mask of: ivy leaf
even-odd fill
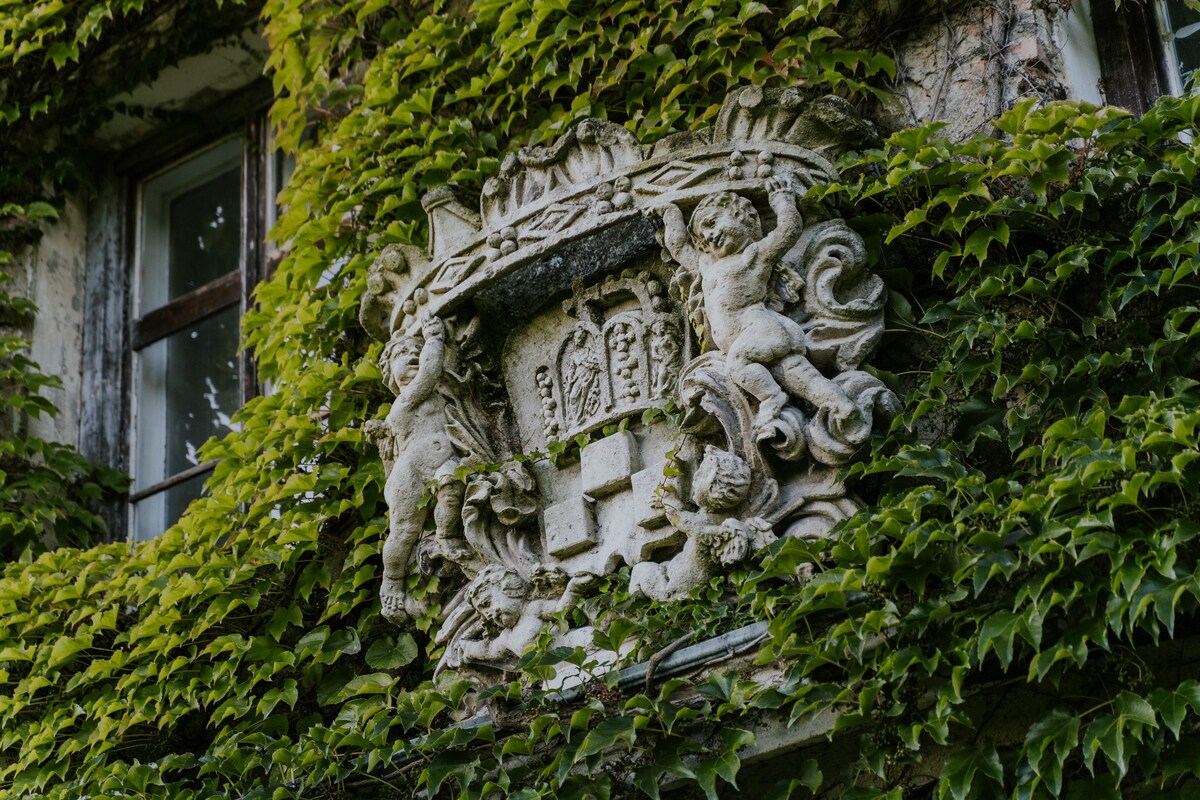
[[[357,631],[352,628],[344,628],[332,632],[324,645],[325,656],[322,660],[330,659],[332,653],[341,653],[353,656],[361,651],[361,643]]]
[[[672,737],[666,737],[656,741],[653,747],[650,764],[637,770],[634,775],[634,783],[653,800],[657,800],[660,796],[659,783],[666,774],[689,779],[695,779],[695,773],[682,761],[682,753],[693,752],[698,748],[697,744],[689,740]]]
[[[762,3],[758,2],[750,2],[742,4],[737,17],[738,24],[744,24],[751,18],[758,15],[766,13],[770,13],[770,9]]]
[[[270,715],[280,702],[284,703],[289,709],[295,706],[298,696],[297,681],[293,678],[288,678],[284,683],[284,687],[268,690],[258,705],[257,712],[263,716]]]
[[[969,255],[974,256],[981,266],[987,258],[988,250],[993,241],[998,241],[1002,244],[1008,244],[1010,236],[1008,224],[1000,223],[994,230],[990,228],[980,228],[976,230],[969,236],[965,246],[965,252]]]
[[[1137,742],[1141,740],[1143,730],[1147,727],[1157,727],[1156,717],[1152,707],[1145,699],[1124,690],[1117,696],[1114,706],[1116,713],[1100,715],[1090,724],[1084,737],[1083,757],[1085,765],[1092,771],[1096,753],[1102,753],[1115,768],[1119,777],[1123,777],[1128,769],[1127,750],[1130,741]]]
[[[1014,646],[1014,639],[1023,622],[1022,617],[1009,611],[1002,610],[991,614],[981,628],[977,648],[977,657],[982,662],[989,650],[994,650],[1003,667],[1007,668],[1012,661]]]
[[[635,717],[617,716],[602,721],[585,736],[576,755],[576,760],[598,753],[613,746],[618,742],[623,742],[631,748],[636,738],[634,723]]]
[[[950,756],[943,767],[939,789],[939,798],[950,796],[955,800],[965,800],[969,797],[977,775],[981,774],[995,784],[1001,784],[1003,779],[1003,768],[994,746],[989,744],[981,747],[970,747]]]
[[[50,668],[61,666],[72,660],[76,655],[92,646],[93,638],[89,633],[77,637],[61,636],[55,641],[51,649],[48,665]]]
[[[1200,712],[1200,683],[1194,680],[1188,680],[1181,684],[1175,690],[1168,690],[1164,686],[1154,690],[1149,697],[1150,704],[1161,714],[1164,723],[1177,739],[1179,739],[1182,722],[1189,706],[1196,712]]]
[[[1052,795],[1056,796],[1060,795],[1062,784],[1062,769],[1065,762],[1078,743],[1080,724],[1079,718],[1061,709],[1056,709],[1032,725],[1024,741],[1023,750],[1032,769],[1047,785]],[[1043,765],[1048,748],[1051,752],[1051,758],[1048,764]]]
[[[1137,728],[1140,734],[1140,726],[1157,727],[1156,715],[1151,704],[1141,697],[1128,691],[1122,691],[1116,699],[1116,707],[1121,717]]]
[[[58,212],[53,206],[48,203],[40,201],[36,201],[27,205],[25,209],[26,215],[32,220],[57,220],[59,216]]]
[[[453,752],[440,753],[434,757],[422,775],[427,784],[427,796],[432,797],[436,796],[443,783],[449,778],[453,778],[459,783],[460,791],[464,791],[474,777],[475,769],[479,762],[477,757],[469,753]]]
[[[278,641],[286,629],[290,626],[303,626],[303,613],[299,606],[295,603],[279,607],[272,612],[272,616],[265,629],[274,640]]]
[[[368,673],[354,677],[341,688],[337,699],[344,700],[361,695],[388,694],[396,680],[385,673]]]
[[[74,61],[78,61],[79,55],[78,49],[76,45],[62,42],[55,42],[48,47],[46,53],[48,58],[54,65],[55,69],[62,69],[68,60]]]
[[[823,775],[816,761],[812,759],[806,759],[799,769],[799,777],[790,779],[785,782],[781,780],[772,786],[762,800],[790,800],[798,790],[805,789],[815,794],[823,783]]]
[[[715,781],[718,776],[735,789],[737,788],[736,777],[742,761],[736,754],[738,750],[754,742],[756,738],[749,731],[725,728],[721,732],[722,743],[715,757],[700,760],[695,769],[696,781],[709,800],[719,800]]]
[[[368,649],[365,658],[367,664],[374,669],[387,670],[398,669],[408,665],[417,658],[419,651],[413,637],[407,633],[402,633],[396,640],[386,637],[373,643]]]

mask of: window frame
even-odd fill
[[[260,81],[224,100],[218,108],[183,121],[180,128],[166,131],[118,155],[100,154],[109,165],[98,173],[89,203],[84,307],[83,390],[80,423],[80,451],[91,459],[130,473],[136,451],[135,351],[218,312],[236,307],[239,319],[251,308],[254,288],[270,269],[265,256],[265,236],[274,217],[274,156],[266,116],[271,86]],[[150,179],[233,137],[242,140],[239,268],[138,317],[136,298],[142,188]],[[135,540],[133,504],[192,478],[211,473],[215,461],[193,466],[137,491],[102,510],[112,541]],[[262,392],[252,354],[242,346],[239,333],[238,378],[240,405]]]
[[[1190,23],[1182,28],[1176,29],[1173,24],[1167,0],[1156,0],[1153,4],[1157,26],[1156,31],[1161,43],[1163,69],[1165,73],[1169,94],[1181,95],[1188,89],[1182,76],[1179,71],[1180,59],[1177,44],[1179,30],[1185,30],[1197,23]],[[1194,30],[1189,36],[1196,34]]]
[[[1090,0],[1093,31],[1101,73],[1105,102],[1126,108],[1137,114],[1144,114],[1160,96],[1183,94],[1186,89],[1177,70],[1178,60],[1174,37],[1165,0],[1144,3],[1124,2],[1117,8],[1114,0]]]
[[[1093,31],[1101,72],[1105,102],[1126,108],[1137,114],[1145,113],[1158,98],[1171,92],[1171,84],[1167,76],[1165,50],[1155,3],[1123,2],[1118,9],[1114,0],[1092,0],[1091,7]]]

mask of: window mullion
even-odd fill
[[[240,271],[234,271],[173,300],[146,314],[134,323],[132,338],[132,348],[138,350],[239,302],[243,294],[243,281]]]

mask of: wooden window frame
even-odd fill
[[[1155,4],[1125,0],[1118,9],[1114,0],[1092,0],[1091,13],[1106,102],[1142,115],[1159,97],[1171,93],[1171,84],[1166,73],[1165,54]]]
[[[89,226],[86,251],[85,314],[83,353],[83,400],[80,424],[80,451],[93,460],[130,472],[135,438],[133,353],[213,314],[236,306],[240,318],[251,307],[254,288],[266,275],[264,243],[271,216],[266,194],[273,188],[268,171],[274,167],[265,110],[270,96],[269,84],[259,82],[227,99],[209,114],[193,116],[182,128],[157,135],[118,157],[106,156],[111,165],[99,175],[88,209]],[[134,277],[138,247],[139,188],[150,178],[202,151],[205,147],[232,136],[242,140],[239,268],[135,318]],[[128,540],[133,534],[131,526],[133,504],[195,477],[211,473],[215,461],[192,466],[103,509],[111,540]],[[252,354],[240,348],[238,358],[239,402],[243,404],[261,392]]]

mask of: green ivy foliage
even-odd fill
[[[386,527],[382,469],[362,427],[388,410],[371,344],[356,319],[368,262],[385,244],[423,239],[419,194],[446,181],[474,193],[509,147],[546,140],[583,115],[613,118],[648,138],[711,121],[726,90],[753,81],[843,92],[869,111],[893,73],[884,42],[867,49],[861,9],[827,0],[772,5],[721,0],[591,3],[563,0],[439,2],[268,0],[262,10],[276,95],[272,118],[298,162],[274,236],[287,254],[245,321],[245,335],[274,391],[239,411],[240,431],[205,446],[203,457],[221,459],[208,491],[179,524],[151,543],[54,549],[0,570],[0,795],[7,797],[311,798],[316,797],[733,797],[757,779],[740,761],[762,718],[808,725],[825,718],[853,755],[832,759],[822,744],[808,748],[765,796],[901,797],[915,787],[940,797],[1185,796],[1200,775],[1200,688],[1188,643],[1197,632],[1197,470],[1200,202],[1195,197],[1197,97],[1165,100],[1143,118],[1077,104],[1021,105],[997,122],[998,134],[950,143],[932,126],[895,133],[880,150],[847,156],[841,183],[819,192],[863,233],[892,292],[885,345],[873,362],[905,397],[906,413],[852,472],[868,506],[825,543],[781,542],[751,570],[715,582],[687,603],[657,606],[628,598],[618,575],[589,610],[605,620],[598,644],[614,650],[632,641],[646,657],[688,631],[700,637],[765,617],[772,627],[758,660],[779,670],[770,685],[737,673],[621,691],[609,676],[568,702],[539,689],[563,656],[591,669],[580,654],[534,651],[511,680],[481,697],[453,674],[432,676],[429,636],[399,634],[378,615],[379,549]],[[54,43],[105,53],[153,9],[150,2],[43,3],[19,4],[46,17],[42,27],[0,9],[0,65],[23,69],[24,98],[53,87],[44,110],[22,101],[9,126],[27,143],[75,97],[91,115],[70,57],[56,63]],[[20,216],[34,216],[70,186],[65,165],[47,188],[28,178],[72,153],[65,134],[58,151],[30,145],[0,176],[23,176]],[[987,712],[1023,691],[1016,728]],[[14,359],[28,402],[38,405],[36,371]],[[462,722],[485,700],[494,712],[484,725]],[[103,31],[78,35],[94,11]],[[798,564],[816,563],[811,579],[795,580]],[[896,4],[890,13],[910,18],[917,6]],[[0,525],[19,514],[0,506]]]
[[[887,477],[876,505],[844,528],[826,569],[774,621],[773,656],[795,661],[792,678],[804,711],[849,704],[838,725],[867,728],[859,766],[897,787],[931,744],[968,740],[942,767],[938,796],[1134,796],[1150,790],[1165,796],[1190,796],[1196,777],[1198,676],[1175,660],[1196,627],[1198,522],[1195,510],[1198,446],[1196,321],[1199,218],[1194,179],[1200,153],[1190,138],[1200,116],[1200,99],[1165,99],[1142,118],[1067,102],[1039,110],[1024,102],[995,123],[1003,137],[981,136],[956,145],[937,138],[937,126],[897,133],[884,151],[856,158],[827,196],[858,211],[858,224],[877,235],[893,287],[891,319],[900,339],[923,340],[898,359],[908,391],[906,414],[856,475]],[[1025,711],[1028,727],[1004,743],[969,699],[972,693],[1021,686],[1037,703]],[[816,605],[843,605],[857,591],[866,595],[845,620],[810,642],[788,635]],[[777,570],[809,555],[789,541],[776,553]],[[887,641],[869,652],[863,642]]]

